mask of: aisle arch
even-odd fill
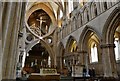
[[[42,39],[38,40],[40,39],[36,39],[36,40],[32,42],[32,43],[28,45],[26,49],[26,53],[28,53],[32,48],[34,46],[39,43],[40,43],[45,47],[49,54],[51,58],[51,63],[53,63],[54,65],[55,61],[55,54],[51,47]]]

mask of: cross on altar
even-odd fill
[[[42,23],[47,21],[44,21],[42,17],[39,18],[41,19],[37,19],[35,20],[39,21],[40,25],[39,29],[40,27],[40,36],[42,35],[42,31],[41,33],[42,29],[41,30],[42,26]]]

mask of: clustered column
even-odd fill
[[[104,77],[118,77],[117,72],[115,58],[114,49],[115,45],[113,44],[103,44],[102,46],[101,44],[102,52],[102,58],[104,73]]]
[[[17,65],[16,61],[17,62],[16,60],[19,58],[15,58],[19,55],[17,54],[18,40],[18,32],[21,25],[21,18],[22,14],[21,16],[22,11],[21,13],[22,8],[23,4],[22,6],[23,3],[11,2],[5,2],[4,5],[2,14],[4,15],[2,17],[3,21],[2,19],[3,23],[2,21],[3,26],[2,24],[3,30],[3,50],[2,65],[2,79],[15,79],[16,77],[16,63]]]

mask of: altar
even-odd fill
[[[60,79],[60,74],[57,73],[56,69],[48,69],[42,68],[41,70],[40,68],[40,73],[33,73],[28,77],[28,81],[54,81],[52,80],[56,81],[59,81]]]

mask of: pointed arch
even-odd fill
[[[94,34],[95,36],[98,40],[100,42],[101,37],[92,27],[87,25],[83,30],[80,36],[79,43],[79,49],[84,50],[82,49],[86,49],[86,46],[88,45],[86,45],[89,38]]]
[[[40,4],[36,4],[31,7],[26,13],[25,18],[25,24],[27,28],[31,33],[32,34],[36,37],[39,38],[38,34],[37,36],[33,31],[32,32],[27,22],[31,14],[37,10],[40,10],[41,9],[47,13],[51,19],[52,23],[55,23],[53,24],[52,25],[51,30],[52,31],[42,37],[44,38],[54,32],[55,28],[57,27],[56,20],[54,12],[49,8],[51,7],[49,7],[44,3],[38,3]]]
[[[31,49],[32,47],[39,43],[40,43],[45,47],[49,54],[51,58],[51,63],[55,63],[55,55],[53,54],[55,54],[51,47],[42,39],[40,40],[38,39],[34,41],[29,45],[28,45],[26,49],[26,53],[28,53]]]
[[[31,7],[26,13],[26,19],[25,17],[26,21],[26,23],[28,19],[31,14],[35,11],[41,9],[45,11],[50,17],[53,23],[55,23],[56,22],[55,15],[51,9],[45,4],[44,3],[41,3],[37,4]]]
[[[89,8],[85,6],[83,10],[83,13],[84,23],[86,23],[90,20],[89,15],[90,17],[89,12]]]
[[[68,51],[69,53],[70,47],[75,40],[77,45],[77,43],[76,39],[72,36],[69,36],[68,40],[67,41],[66,48],[65,48],[67,53]]]
[[[111,13],[109,17],[107,19],[103,28],[102,33],[103,36],[102,41],[102,45],[101,46],[104,52],[103,51],[103,56],[106,58],[102,58],[105,60],[103,63],[105,67],[104,68],[104,76],[111,77],[111,76],[114,77],[118,77],[118,75],[117,71],[119,71],[116,69],[120,67],[117,67],[116,61],[115,58],[115,53],[114,46],[115,48],[114,39],[114,35],[117,28],[120,24],[120,7],[116,7]],[[105,65],[108,64],[108,66]],[[110,74],[107,73],[108,71],[109,73]],[[107,69],[109,70],[106,70]]]
[[[103,38],[103,42],[109,44],[109,43],[113,43],[114,39],[113,41],[114,37],[114,34],[116,29],[120,24],[120,8],[118,7],[116,8],[115,8],[106,21],[106,22],[103,28],[102,32]]]

